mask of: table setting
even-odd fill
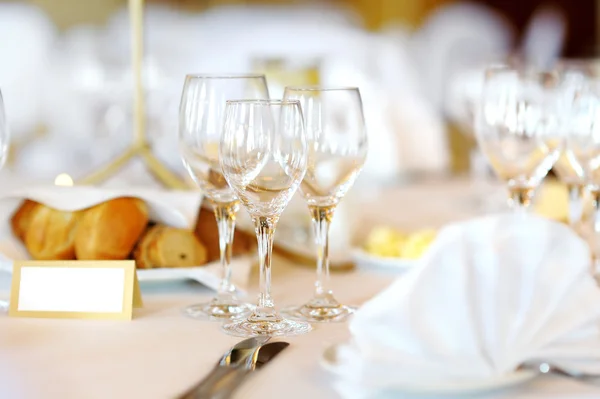
[[[265,75],[258,73],[189,73],[183,79],[176,137],[179,156],[188,176],[182,181],[157,159],[145,136],[141,39],[141,1],[132,0],[134,99],[134,142],[121,156],[81,180],[57,179],[54,185],[17,184],[0,195],[0,298],[7,300],[0,316],[0,397],[13,398],[328,398],[595,398],[600,396],[600,289],[597,281],[600,195],[598,136],[600,123],[600,88],[594,69],[562,60],[552,71],[515,64],[487,65],[480,73],[480,91],[472,98],[472,129],[481,155],[499,179],[483,189],[469,179],[438,178],[382,188],[360,179],[368,158],[379,156],[368,146],[377,131],[368,131],[361,88],[351,85],[286,85],[280,98],[273,98]],[[162,188],[126,183],[114,188],[104,182],[133,159],[141,160]],[[490,196],[490,187],[507,193],[505,203],[495,209],[467,205],[476,196]],[[11,142],[0,92],[0,164],[5,162]]]

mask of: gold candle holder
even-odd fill
[[[144,5],[142,0],[129,0],[129,10],[131,26],[132,54],[132,70],[134,81],[133,110],[134,117],[133,126],[133,140],[131,145],[120,155],[109,163],[79,181],[80,184],[92,185],[100,183],[115,175],[134,158],[140,158],[153,176],[167,188],[176,189],[191,189],[189,185],[175,174],[158,159],[153,153],[147,137],[143,75],[143,11]]]

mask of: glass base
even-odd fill
[[[309,322],[345,322],[358,308],[354,306],[343,305],[338,303],[334,305],[317,305],[312,302],[310,302],[304,305],[285,308],[282,312],[282,314],[296,320],[301,320]]]
[[[184,309],[185,315],[194,319],[202,320],[215,321],[233,320],[242,318],[248,316],[253,309],[253,306],[235,299],[230,299],[225,301],[215,298],[209,302],[192,305]]]
[[[302,321],[295,321],[282,318],[279,318],[275,320],[253,320],[251,318],[240,321],[222,325],[222,330],[229,335],[240,337],[267,336],[291,336],[304,334],[310,332],[312,329],[311,325]]]

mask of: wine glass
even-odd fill
[[[328,232],[337,205],[353,185],[365,162],[367,153],[368,143],[360,93],[358,88],[333,87],[327,88],[307,86],[303,87],[286,87],[283,97],[288,100],[300,100],[303,109],[309,147],[307,172],[300,186],[300,190],[306,201],[310,212],[317,249],[317,274],[314,296],[303,305],[285,309],[284,314],[294,318],[314,322],[343,321],[354,312],[355,307],[344,305],[336,300],[329,285]]]
[[[6,162],[8,155],[10,143],[10,136],[5,112],[3,96],[0,90],[0,168],[2,168]],[[9,306],[8,301],[0,301],[0,310],[7,311]]]
[[[562,94],[564,102],[563,106],[566,133],[565,147],[563,153],[569,162],[570,174],[576,178],[580,185],[591,194],[595,210],[591,225],[581,227],[591,227],[591,232],[587,232],[585,228],[579,231],[589,242],[594,256],[593,273],[597,272],[600,265],[600,249],[597,238],[600,234],[600,123],[600,81],[579,75],[574,79],[564,79]],[[582,216],[580,210],[579,217]]]
[[[239,100],[227,102],[225,124],[220,145],[220,163],[224,177],[241,201],[253,220],[257,237],[260,266],[260,293],[257,307],[247,319],[223,325],[224,332],[233,335],[246,337],[259,335],[282,336],[302,334],[312,330],[309,323],[285,319],[276,311],[271,294],[271,261],[274,233],[281,214],[296,191],[306,172],[307,164],[307,142],[300,103],[296,101],[276,100]]]
[[[532,202],[536,189],[552,167],[559,155],[562,143],[562,135],[559,117],[557,95],[558,78],[555,73],[525,69],[516,69],[505,66],[493,66],[486,70],[482,100],[477,115],[476,135],[478,143],[494,171],[507,185],[509,193],[509,205],[516,210],[526,210]]]
[[[180,107],[179,144],[181,157],[189,174],[212,205],[218,227],[220,256],[223,274],[217,295],[210,301],[189,306],[185,309],[185,313],[192,318],[220,321],[244,316],[252,310],[250,305],[239,300],[235,294],[235,288],[231,281],[231,256],[236,217],[239,207],[239,200],[227,183],[220,170],[219,159],[219,145],[222,133],[226,100],[238,98],[269,99],[265,75],[232,75],[228,76],[196,75],[186,75]]]
[[[567,187],[569,198],[569,222],[572,227],[577,228],[583,216],[583,204],[587,183],[583,168],[569,147],[573,146],[580,147],[581,132],[572,132],[573,124],[567,123],[567,131],[569,145],[564,148],[556,162],[553,169],[558,177]],[[588,80],[597,76],[593,61],[580,59],[563,59],[558,62],[556,68],[561,80],[561,85],[567,98],[565,98],[565,106],[581,116],[581,98],[577,99],[584,91],[589,93]],[[577,138],[574,143],[573,138]]]

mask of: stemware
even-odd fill
[[[8,151],[10,143],[10,137],[9,130],[4,107],[4,102],[1,90],[0,93],[0,170],[6,162],[8,155]],[[0,310],[4,311],[8,311],[8,301],[0,301]]]
[[[569,80],[565,79],[561,94],[564,101],[564,118],[567,132],[566,136],[564,153],[569,161],[570,173],[575,176],[583,187],[590,193],[595,211],[589,226],[585,223],[579,231],[584,237],[589,239],[594,259],[593,272],[595,273],[599,270],[600,262],[600,247],[597,239],[600,234],[600,81],[596,79],[584,78],[583,79]],[[591,235],[586,231],[591,226]],[[578,216],[582,217],[581,210]]]
[[[5,165],[8,155],[10,143],[10,137],[7,119],[6,116],[4,102],[2,93],[0,90],[0,169]]]
[[[489,67],[486,71],[482,100],[477,115],[476,135],[478,143],[494,171],[507,185],[509,193],[508,203],[514,210],[525,210],[532,202],[536,189],[552,167],[559,155],[563,140],[559,117],[557,96],[558,78],[556,73],[526,69],[517,69],[501,65]]]
[[[567,137],[571,138],[566,141],[571,145],[566,145],[556,162],[553,169],[557,176],[567,187],[569,198],[569,209],[568,216],[570,225],[575,228],[579,227],[583,214],[583,205],[587,182],[583,169],[569,146],[581,147],[582,132],[572,132],[573,126],[566,118]],[[575,111],[578,116],[577,120],[581,123],[581,100],[588,97],[578,98],[584,92],[589,93],[588,80],[597,76],[593,61],[580,59],[562,59],[557,64],[556,69],[561,81],[561,85],[564,96],[564,106],[571,111]]]
[[[265,75],[237,75],[223,76],[201,75],[187,75],[185,80],[180,108],[179,143],[182,160],[189,174],[212,205],[218,227],[220,256],[223,274],[217,295],[210,301],[189,306],[184,313],[193,318],[214,320],[216,321],[242,317],[251,311],[251,306],[236,297],[235,288],[231,281],[231,268],[230,264],[236,217],[239,207],[239,200],[227,183],[220,171],[218,148],[223,130],[223,123],[226,100],[236,98],[269,99]]]
[[[342,304],[336,300],[329,286],[329,266],[328,251],[329,227],[337,205],[353,185],[366,159],[368,142],[359,88],[332,87],[328,88],[306,86],[308,87],[286,87],[283,97],[288,100],[300,100],[303,109],[309,146],[307,172],[300,186],[300,190],[307,203],[311,217],[317,250],[317,276],[314,295],[309,301],[302,305],[284,309],[284,314],[294,318],[315,322],[344,321],[356,308]]]
[[[253,220],[257,237],[260,268],[260,292],[257,308],[244,320],[236,321],[223,325],[223,330],[228,334],[246,337],[260,335],[282,336],[302,334],[311,330],[310,323],[285,319],[276,310],[271,294],[271,259],[274,234],[280,216],[300,184],[306,172],[307,164],[307,142],[300,103],[296,101],[276,100],[237,100],[227,102],[225,123],[220,144],[220,163],[224,177],[241,201]]]

